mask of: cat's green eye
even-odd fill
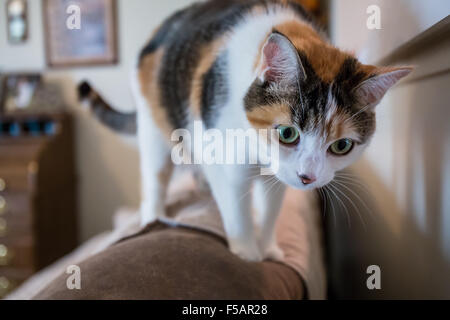
[[[335,142],[330,146],[329,151],[333,154],[341,156],[348,154],[352,149],[354,144],[352,140],[350,139],[344,138],[346,139],[340,139]]]
[[[285,144],[294,144],[298,143],[300,135],[296,127],[290,126],[285,126],[281,125],[277,127],[277,128],[279,135],[279,141]]]

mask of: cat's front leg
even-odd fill
[[[256,220],[256,225],[259,232],[259,245],[264,258],[279,261],[283,260],[284,256],[283,252],[279,247],[277,243],[275,230],[276,222],[280,212],[286,186],[273,176],[261,176],[255,182],[253,193],[253,200],[254,206],[257,211]]]
[[[246,169],[239,166],[227,165],[211,165],[204,167],[204,171],[214,197],[220,210],[230,250],[235,254],[246,260],[253,261],[262,261],[262,256],[256,238],[251,211],[251,194],[250,190],[251,184],[246,174]]]

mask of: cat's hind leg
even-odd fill
[[[161,131],[153,116],[153,111],[160,106],[156,105],[150,105],[151,101],[145,98],[142,93],[140,80],[137,69],[131,73],[131,87],[137,110],[137,134],[140,156],[141,182],[141,203],[140,208],[141,220],[141,224],[144,225],[157,219],[157,218],[165,215],[165,203],[167,190],[173,170],[173,163],[170,157],[171,151],[171,147],[170,143]],[[147,90],[154,87],[151,82],[146,84]]]
[[[173,170],[173,163],[170,157],[170,146],[168,142],[154,123],[149,110],[140,109],[137,116],[138,124],[138,138],[140,153],[141,185],[141,189],[142,195],[140,211],[141,215],[141,224],[144,225],[153,221],[165,214],[165,203],[167,190]]]

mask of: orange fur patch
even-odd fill
[[[342,51],[341,51],[323,40],[317,32],[310,26],[308,24],[293,20],[276,26],[275,29],[283,34],[290,39],[290,40],[297,49],[305,54],[309,62],[312,66],[317,76],[321,78],[323,82],[330,83],[338,73],[345,59],[351,55]]]
[[[159,94],[160,90],[157,80],[157,76],[159,72],[159,66],[164,52],[163,49],[158,49],[155,53],[147,55],[142,59],[138,74],[139,78],[141,93],[145,98],[151,110],[152,116],[154,121],[164,135],[170,139],[171,134],[173,129],[169,123],[166,112],[160,102]]]
[[[267,129],[272,128],[274,124],[284,124],[286,125],[291,124],[291,115],[289,106],[280,104],[278,105],[263,106],[257,107],[247,113],[247,117],[250,123],[254,128],[259,129]]]
[[[222,37],[210,43],[201,49],[200,56],[202,57],[194,73],[191,86],[190,97],[190,106],[192,110],[194,115],[200,118],[201,114],[201,103],[203,87],[203,78],[204,76],[212,66],[216,59],[224,42],[224,38]]]
[[[327,138],[326,141],[328,142],[332,142],[345,137],[345,135],[355,130],[354,129],[351,122],[345,121],[348,119],[348,115],[344,114],[345,113],[338,112],[335,107],[327,116],[323,130],[324,130],[323,134],[325,134]]]

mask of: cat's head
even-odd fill
[[[413,70],[409,67],[393,68],[379,68],[359,63],[353,56],[315,39],[311,40],[307,43],[300,41],[296,42],[279,32],[273,32],[267,39],[261,49],[261,54],[255,67],[257,77],[246,94],[245,101],[246,113],[250,124],[255,128],[276,128],[279,135],[279,159],[276,175],[281,181],[297,188],[308,189],[322,187],[332,180],[336,172],[353,163],[367,146],[375,130],[375,108],[390,87]]]

